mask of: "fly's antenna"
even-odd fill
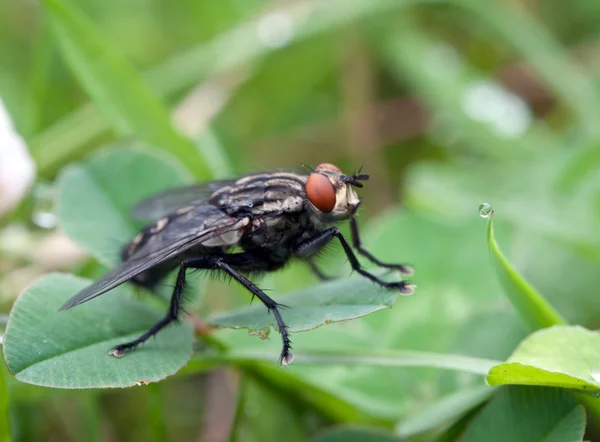
[[[345,175],[342,179],[343,182],[348,183],[356,187],[360,188],[364,187],[361,181],[365,181],[369,179],[369,175],[367,174],[361,173],[363,168],[363,166],[361,166],[358,171],[359,172],[356,172],[351,175]]]

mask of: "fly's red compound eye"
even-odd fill
[[[342,174],[342,171],[336,166],[330,163],[323,163],[318,165],[315,169],[316,170],[325,170],[333,172],[338,174]]]
[[[308,178],[306,184],[306,192],[309,200],[320,212],[328,213],[332,211],[336,203],[336,193],[333,185],[326,176],[318,173],[312,173]]]

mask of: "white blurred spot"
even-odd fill
[[[293,21],[289,14],[282,12],[270,12],[260,19],[257,24],[257,31],[259,40],[267,47],[276,48],[282,47],[289,43],[293,34]]]
[[[448,82],[450,81],[458,75],[460,66],[459,56],[455,48],[447,44],[437,44],[431,46],[423,55],[422,59],[423,68],[427,74],[434,78]]]
[[[599,371],[598,369],[591,372],[591,376],[596,382],[600,382],[600,369]]]
[[[24,196],[35,177],[35,165],[23,140],[15,130],[9,115],[0,98],[0,216],[5,213],[9,212]]]
[[[532,121],[532,114],[526,103],[518,96],[510,92],[498,84],[488,81],[481,81],[473,83],[466,88],[462,97],[462,109],[472,119],[480,122],[489,124],[496,135],[505,138],[516,138],[525,134],[531,125]]]

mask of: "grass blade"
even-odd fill
[[[567,323],[554,308],[548,303],[546,299],[531,286],[516,270],[509,262],[500,249],[494,236],[493,229],[493,210],[489,215],[487,227],[487,240],[492,264],[495,269],[505,294],[527,326],[534,330],[555,325],[563,325]]]
[[[6,366],[0,361],[0,442],[11,442],[11,435],[9,415],[9,395],[6,377],[8,373]]]
[[[293,365],[288,368],[293,371],[293,367],[299,365],[346,365],[392,367],[426,367],[460,371],[480,375],[486,375],[491,368],[502,362],[475,357],[406,350],[407,351],[390,350],[369,352],[362,350],[356,354],[332,349],[328,350],[309,351],[297,352]],[[264,361],[272,363],[277,360],[277,354],[267,352],[231,350],[220,355],[210,356],[200,354],[193,358],[184,371],[193,372],[196,365],[203,370],[208,361],[238,364],[244,364],[250,362]]]

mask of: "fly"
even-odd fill
[[[122,250],[122,263],[70,299],[60,310],[65,310],[90,300],[128,281],[151,289],[173,269],[179,268],[168,311],[164,318],[135,340],[115,346],[108,353],[114,356],[121,357],[179,318],[182,306],[187,269],[204,269],[224,272],[243,286],[273,314],[283,342],[279,363],[286,365],[292,362],[291,342],[288,330],[280,312],[282,305],[274,301],[245,275],[275,271],[281,268],[292,258],[303,259],[322,280],[327,277],[313,262],[312,257],[335,237],[339,241],[354,271],[383,287],[397,290],[406,296],[414,291],[414,286],[406,281],[387,282],[363,269],[349,243],[334,224],[343,220],[350,220],[352,243],[357,252],[381,267],[397,270],[406,275],[412,274],[412,270],[405,265],[384,263],[362,248],[355,216],[361,202],[354,189],[361,188],[369,176],[362,173],[346,175],[333,164],[324,163],[304,174],[281,172],[252,174],[233,180],[217,181],[170,190],[141,202],[133,210],[135,217],[155,220],[134,237]]]

